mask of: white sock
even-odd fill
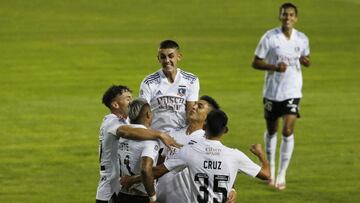
[[[287,137],[283,136],[282,142],[280,148],[280,159],[279,164],[278,177],[280,182],[285,182],[286,171],[289,165],[294,147],[294,136],[293,134]]]
[[[267,131],[264,134],[264,138],[265,148],[270,167],[271,177],[272,181],[276,180],[275,179],[275,159],[277,140],[277,133],[272,134],[274,135],[269,135]]]

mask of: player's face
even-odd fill
[[[173,48],[169,48],[165,49],[159,49],[158,54],[158,59],[161,65],[162,65],[162,69],[165,71],[172,72],[176,70],[177,68],[177,64],[181,59],[181,55],[177,49]]]
[[[292,29],[297,21],[297,16],[294,8],[288,7],[290,8],[283,9],[281,10],[279,18],[282,24],[282,27],[288,29]]]
[[[189,113],[189,120],[192,121],[200,121],[204,122],[206,119],[208,113],[210,112],[211,108],[209,104],[205,101],[203,100],[199,100],[199,101],[195,103]]]
[[[115,99],[115,101],[118,105],[116,106],[118,106],[118,110],[122,112],[123,114],[127,116],[128,115],[129,107],[130,102],[131,104],[132,98],[132,94],[130,92],[126,91],[127,92],[123,92],[120,96],[119,94]]]

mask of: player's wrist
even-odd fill
[[[156,192],[154,195],[150,196],[149,197],[150,202],[155,202],[157,200],[156,196]]]

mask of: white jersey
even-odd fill
[[[119,143],[119,148],[118,152],[120,157],[120,170],[121,176],[127,175],[130,176],[137,175],[141,175],[141,163],[142,157],[150,157],[153,161],[153,166],[156,166],[159,148],[159,142],[156,140],[133,140],[122,138],[120,138]],[[139,183],[134,185],[128,190],[121,190],[122,193],[133,195],[147,195],[147,193],[143,184],[144,183]],[[130,126],[134,128],[147,128],[142,125],[131,124]]]
[[[118,179],[120,175],[119,157],[118,156],[119,137],[116,134],[116,130],[122,125],[128,124],[126,119],[120,118],[113,114],[108,114],[110,115],[105,116],[101,125],[100,130],[99,140],[100,142],[99,147],[100,175],[100,179],[99,184],[97,190],[96,199],[106,201],[110,200],[113,193],[118,193],[120,189],[120,185]]]
[[[186,101],[197,101],[199,93],[199,79],[194,75],[178,68],[174,82],[170,83],[161,69],[145,78],[140,85],[140,97],[141,97],[147,100],[151,107],[153,114],[152,128],[159,131],[168,132],[174,129],[182,128],[186,126]]]
[[[238,172],[242,172],[250,176],[255,177],[260,172],[261,167],[256,164],[252,161],[243,153],[236,149],[232,149],[225,146],[219,141],[204,139],[196,143],[184,146],[163,163],[168,170],[180,170],[184,167],[188,167],[190,180],[191,202],[224,202],[228,195],[233,185]]]
[[[159,203],[182,202],[186,203],[187,202],[191,202],[190,180],[189,173],[187,167],[185,169],[179,172],[175,171],[171,171],[164,175],[158,179],[157,188],[156,187],[157,200]],[[204,139],[204,131],[201,129],[196,131],[189,135],[186,135],[187,126],[186,127],[169,133],[174,138],[177,143],[184,145],[195,143],[200,139]],[[176,151],[169,151],[165,147],[163,152],[164,152],[163,156],[166,156],[166,154],[170,154]]]
[[[299,59],[302,56],[307,56],[310,54],[309,41],[305,34],[294,29],[292,31],[290,39],[287,39],[280,29],[282,28],[277,28],[270,30],[263,35],[256,49],[255,54],[258,57],[266,60],[270,64],[277,65],[279,62],[283,62],[287,64],[287,68],[284,73],[273,71],[267,71],[265,75],[265,81],[263,95],[266,99],[277,101],[283,101],[292,98],[301,98],[302,80],[301,65]]]

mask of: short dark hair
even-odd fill
[[[171,40],[165,40],[161,42],[159,48],[162,49],[174,48],[178,50],[180,50],[180,47],[179,46],[175,41]]]
[[[297,7],[293,4],[288,2],[283,4],[282,4],[279,9],[279,14],[281,14],[282,10],[282,9],[293,8],[295,11],[296,16],[298,14]]]
[[[217,104],[216,100],[211,97],[207,95],[204,95],[200,97],[199,100],[203,100],[210,104],[210,105],[214,110],[216,109],[220,109],[220,107],[218,103]]]
[[[111,85],[104,94],[102,98],[102,103],[110,109],[111,107],[111,103],[113,100],[117,95],[121,95],[125,92],[133,92],[127,86],[117,85]]]
[[[227,115],[221,110],[219,109],[211,111],[207,116],[206,121],[206,131],[210,134],[207,134],[208,136],[213,137],[217,136],[224,132],[225,129],[227,125],[228,118]]]
[[[142,98],[138,98],[134,100],[129,104],[129,113],[128,115],[132,124],[140,124],[139,121],[144,115],[145,113],[145,109],[146,107],[150,108],[150,106],[146,100]]]

